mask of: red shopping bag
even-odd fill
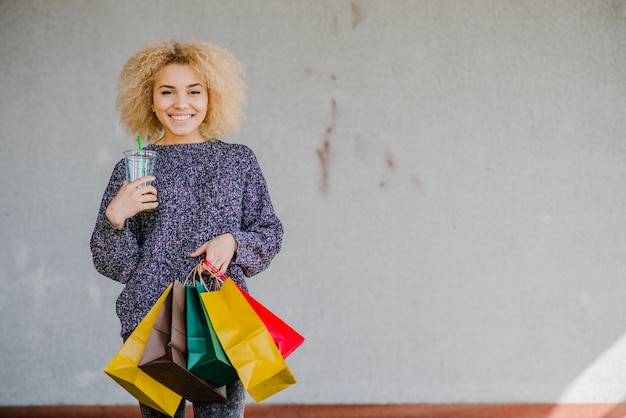
[[[244,290],[237,286],[248,302],[254,310],[268,330],[272,338],[276,344],[283,358],[287,358],[292,353],[304,342],[305,338],[280,318],[255,299]],[[208,260],[204,259],[203,262],[213,274],[223,281],[227,280],[227,276],[210,263]]]

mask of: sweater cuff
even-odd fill
[[[242,252],[244,240],[244,233],[240,231],[234,231],[230,230],[232,231],[226,231],[229,233],[233,236],[237,244],[237,248],[232,258],[231,263],[234,264],[238,263],[239,255]]]

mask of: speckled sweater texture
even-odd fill
[[[158,151],[155,185],[159,207],[151,212],[142,212],[127,220],[125,229],[114,229],[106,219],[105,210],[122,185],[125,175],[125,168],[123,159],[116,164],[103,197],[91,240],[94,267],[102,274],[125,285],[117,300],[116,309],[121,322],[121,336],[131,332],[145,315],[168,285],[175,280],[184,281],[191,270],[202,258],[190,258],[189,254],[210,239],[228,232],[232,233],[238,244],[238,249],[226,273],[243,288],[247,290],[245,279],[266,269],[281,247],[283,228],[274,211],[265,181],[255,155],[247,146],[216,141],[210,142],[164,146],[148,145],[146,149]]]

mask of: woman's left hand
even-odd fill
[[[204,243],[191,254],[190,257],[194,258],[205,254],[205,258],[221,271],[225,273],[237,249],[237,242],[231,233],[226,233],[216,237]]]

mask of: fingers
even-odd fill
[[[157,193],[156,189],[152,186],[145,186],[137,189],[133,189],[128,196],[128,205],[131,210],[136,213],[146,210],[156,208],[158,205],[157,197]]]
[[[205,242],[203,245],[198,248],[192,253],[189,256],[193,258],[198,257],[203,254],[206,253],[206,248],[208,244],[208,242]]]
[[[195,258],[205,253],[205,258],[221,271],[225,273],[230,263],[237,248],[237,244],[232,234],[227,233],[216,237],[206,242],[192,253],[190,256]]]
[[[140,212],[154,209],[158,207],[157,196],[157,189],[147,182],[153,181],[156,178],[152,176],[146,176],[129,183],[124,181],[122,186],[118,192],[111,201],[106,211],[106,215],[109,221],[115,228],[121,229],[125,226],[125,221]]]
[[[147,183],[149,184],[155,180],[156,180],[156,177],[152,176],[145,176],[136,179],[132,182],[130,184],[131,187],[136,188],[140,187],[145,184]],[[127,184],[126,180],[125,182],[124,180],[124,185]]]
[[[210,250],[206,252],[205,257],[211,264],[224,273],[225,273],[230,263],[230,258],[222,254],[218,251],[210,251]]]

